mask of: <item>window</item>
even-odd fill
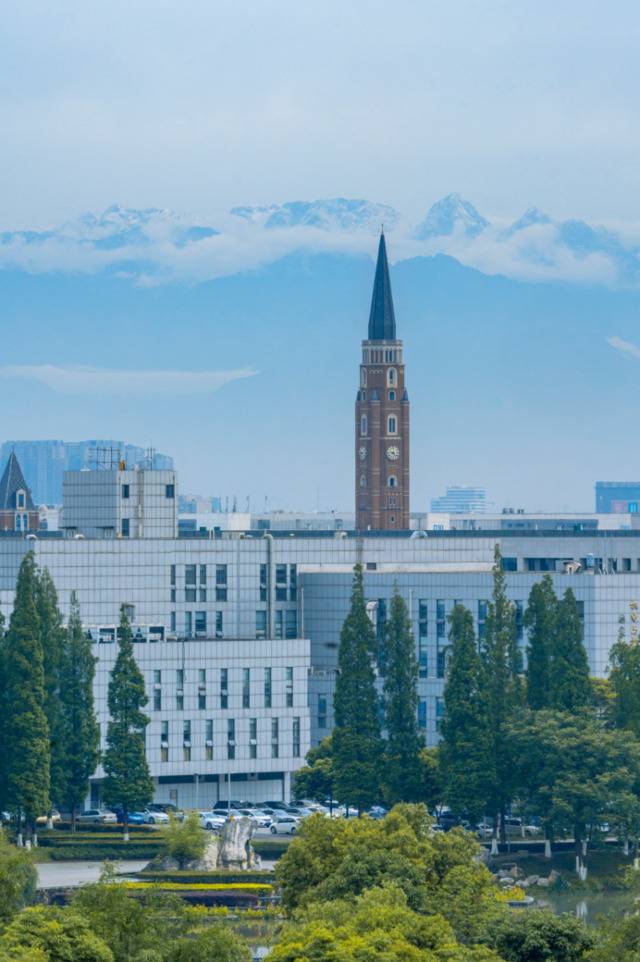
[[[283,610],[278,608],[275,612],[275,639],[283,639]]]
[[[361,436],[367,436],[367,416],[362,414],[360,421],[360,432]]]
[[[181,711],[184,709],[184,669],[176,669],[176,710]]]
[[[271,723],[271,758],[279,758],[279,718],[272,718]]]
[[[287,601],[287,564],[276,564],[276,601]]]
[[[176,613],[177,612],[173,611],[170,614],[170,629],[173,634],[175,634],[177,629],[176,626]]]
[[[171,588],[170,593],[170,600],[175,603],[176,599],[176,564],[170,566],[170,584]]]
[[[235,719],[230,718],[227,722],[227,755],[228,759],[235,759],[235,749],[236,745],[235,738]]]
[[[419,638],[426,638],[428,635],[428,604],[426,600],[421,599],[418,603],[418,616]]]
[[[122,537],[129,537],[130,533],[130,520],[127,518],[123,518],[121,522],[121,531]]]
[[[420,642],[418,650],[418,660],[419,678],[428,678],[428,653],[427,646]]]
[[[446,621],[445,602],[442,600],[437,600],[436,605],[436,635],[438,639],[446,637]]]
[[[227,564],[216,564],[216,601],[227,601]]]
[[[198,669],[198,681],[200,687],[206,685],[206,669]]]
[[[213,760],[213,720],[208,718],[205,722],[205,757],[207,761]]]
[[[390,402],[394,402],[396,399],[396,394],[395,390],[389,390],[388,394],[388,398]]]
[[[485,600],[478,600],[478,639],[480,640],[484,639],[486,631],[486,621],[488,609],[488,602]]]
[[[122,484],[122,500],[126,500],[130,498],[130,484]],[[23,505],[19,503],[18,507],[23,507]]]
[[[219,611],[215,613],[215,638],[219,639],[223,638],[223,611]]]
[[[360,484],[360,488],[366,488],[367,482],[366,475],[361,473],[359,483]]]
[[[264,668],[264,704],[265,708],[272,708],[272,668]]]
[[[185,602],[196,602],[196,564],[185,565]]]
[[[165,497],[168,499],[174,499],[175,495],[175,484],[167,484],[165,487]]]
[[[292,753],[293,757],[300,757],[300,718],[294,716],[292,730]]]
[[[397,430],[397,420],[395,415],[389,415],[387,421],[387,430],[388,434],[392,435],[396,434]]]
[[[206,602],[207,598],[207,591],[206,587],[207,581],[207,566],[202,563],[199,567],[199,602]]]
[[[249,757],[253,759],[257,758],[257,718],[249,718]]]
[[[261,564],[260,567],[259,585],[260,593],[260,601],[267,601],[267,564]]]
[[[183,723],[183,761],[191,761],[191,721],[186,719]]]
[[[427,705],[426,700],[420,698],[418,705],[418,727],[424,730],[427,726]]]
[[[267,632],[267,615],[266,611],[255,611],[255,635],[256,639],[265,639]]]
[[[192,612],[188,611],[185,614],[185,629],[184,633],[186,638],[191,638],[193,635],[193,617]]]
[[[632,568],[631,567],[631,558],[622,558],[622,571],[625,573],[631,572]]]
[[[297,614],[296,610],[287,610],[285,616],[285,637],[288,639],[295,639],[297,636]]]
[[[155,688],[153,694],[153,711],[160,711],[162,708],[162,692],[160,688]]]
[[[387,483],[389,488],[396,488],[397,486],[397,477],[394,475],[389,475]]]
[[[228,669],[220,669],[220,709],[228,709]]]
[[[361,385],[362,389],[367,387],[367,372],[365,368],[361,368]]]
[[[437,653],[437,660],[436,671],[438,679],[444,679],[446,672],[446,648],[438,648]]]
[[[207,706],[206,685],[206,669],[199,669],[198,674],[198,710],[205,710]]]
[[[326,729],[327,725],[327,700],[326,696],[318,696],[318,703],[317,726],[320,729]]]
[[[250,708],[250,668],[244,668],[242,674],[242,708]]]
[[[293,707],[293,667],[286,667],[285,672],[285,704],[287,708]]]
[[[441,697],[436,697],[435,703],[436,711],[436,727],[439,732],[440,726],[442,720],[444,716],[444,699]]]
[[[506,572],[517,572],[517,557],[502,557],[502,570]]]
[[[169,750],[168,746],[169,740],[169,722],[165,720],[161,721],[160,744],[161,762],[168,762],[169,758]]]
[[[295,602],[297,598],[297,568],[296,564],[289,564],[290,601]]]
[[[387,373],[387,382],[389,386],[394,386],[397,382],[397,373],[395,368],[390,368]]]
[[[207,633],[207,611],[195,611],[195,629],[196,637],[204,637]]]

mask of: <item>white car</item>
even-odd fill
[[[292,815],[284,815],[278,818],[270,825],[270,832],[275,835],[278,834],[286,834],[293,835],[297,831],[299,824],[299,819]]]
[[[169,820],[169,816],[165,813],[161,811],[151,811],[148,809],[143,810],[144,822],[151,825],[158,824],[168,824]]]
[[[117,819],[114,812],[95,809],[88,809],[90,810],[85,810],[77,816],[77,820],[79,823],[92,824],[117,824]]]
[[[199,818],[200,826],[209,831],[216,831],[222,829],[226,821],[226,817],[217,812],[209,811],[211,812],[199,812]]]
[[[259,827],[264,828],[269,828],[274,820],[274,816],[262,810],[257,809],[253,811],[253,817]]]

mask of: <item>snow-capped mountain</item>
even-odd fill
[[[53,241],[74,244],[104,251],[115,251],[127,248],[151,247],[160,242],[167,242],[179,248],[219,233],[215,228],[191,223],[189,219],[170,210],[156,208],[140,209],[128,209],[114,204],[97,217],[91,213],[87,213],[52,230],[38,231],[10,231],[0,232],[0,245],[20,244],[40,245]]]
[[[378,231],[383,223],[385,227],[393,228],[399,220],[398,212],[389,206],[358,199],[333,198],[313,201],[297,201],[260,207],[233,207],[231,213],[255,225],[271,229],[297,227],[311,227],[329,231],[335,230],[346,231],[364,230],[369,231]]]
[[[416,237],[421,240],[428,240],[432,238],[449,236],[455,234],[460,234],[468,238],[474,238],[488,227],[489,223],[476,209],[470,202],[464,199],[458,193],[452,193],[435,203],[430,209],[425,220],[416,227]]]

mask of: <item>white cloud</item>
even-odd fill
[[[616,336],[608,337],[606,342],[615,349],[640,361],[640,347],[631,342],[626,341]]]
[[[254,376],[257,372],[249,368],[224,371],[127,370],[103,369],[86,366],[69,366],[63,367],[47,364],[27,366],[0,366],[0,377],[36,381],[57,392],[68,394],[111,394],[178,395],[209,394],[235,380]]]

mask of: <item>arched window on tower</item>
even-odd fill
[[[366,369],[363,368],[361,371],[361,387],[366,389],[367,385],[367,373]]]
[[[390,475],[387,480],[387,484],[389,488],[396,488],[397,486],[397,477],[394,475]]]
[[[360,484],[360,488],[366,488],[366,483],[367,485],[365,474],[361,474],[359,484]]]
[[[389,386],[395,386],[397,382],[397,374],[396,369],[392,367],[388,369],[387,376],[387,382]]]
[[[391,389],[393,390],[389,390],[388,394],[388,398],[390,402],[394,402],[396,399],[396,394],[395,390]]]
[[[360,422],[360,430],[361,436],[367,436],[367,416],[362,414]]]
[[[390,415],[387,420],[387,426],[388,434],[393,435],[397,433],[397,420],[394,415]]]

